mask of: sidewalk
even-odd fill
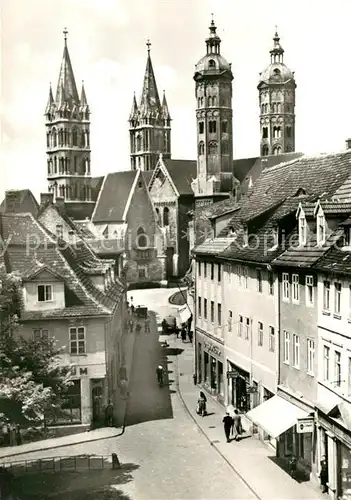
[[[64,447],[87,442],[91,442],[100,440],[119,436],[122,432],[122,428],[106,427],[84,432],[82,433],[47,439],[15,446],[0,448],[0,461],[6,458],[27,454],[30,452],[39,451]]]
[[[199,387],[193,385],[193,347],[188,343],[183,343],[172,336],[168,338],[169,345],[184,349],[184,352],[177,357],[179,393],[182,400],[190,415],[210,442],[230,465],[250,487],[259,498],[264,500],[279,499],[311,500],[325,498],[318,487],[308,482],[300,483],[294,480],[283,470],[270,459],[275,456],[275,451],[255,437],[246,434],[244,438],[237,442],[227,443],[224,434],[222,419],[226,410],[212,398],[208,396],[207,410],[209,415],[205,417],[197,416],[196,411],[197,401],[199,393]],[[244,429],[249,429],[248,423],[243,422]]]

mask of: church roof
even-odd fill
[[[92,217],[92,222],[94,223],[123,222],[125,211],[132,189],[135,184],[136,177],[139,171],[129,170],[131,171],[124,171],[107,174],[103,180]]]
[[[193,191],[191,185],[192,180],[196,178],[197,174],[197,160],[183,160],[163,159],[163,162],[167,169],[171,177],[174,184],[178,191],[180,196],[183,195],[193,195]]]
[[[13,198],[13,202],[10,207],[6,199],[6,195],[0,206],[0,213],[3,212],[26,213],[30,213],[36,216],[39,210],[39,206],[32,192],[28,189],[21,190],[17,190],[7,191],[7,193],[12,194]]]

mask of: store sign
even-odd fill
[[[88,368],[86,367],[79,367],[79,371],[78,372],[78,367],[74,366],[72,367],[71,368],[71,375],[73,376],[88,375]]]
[[[209,343],[204,342],[204,349],[205,349],[210,353],[212,353],[220,357],[222,356],[222,351],[216,346]]]
[[[308,417],[306,418],[302,418],[298,419],[297,426],[296,425],[297,433],[312,433],[314,428],[314,418],[312,417]]]
[[[231,378],[236,378],[238,376],[238,372],[236,371],[227,371],[226,375],[228,379]]]

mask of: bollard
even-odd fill
[[[112,469],[120,469],[121,467],[121,465],[119,461],[118,457],[116,453],[112,453]]]

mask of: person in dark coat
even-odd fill
[[[230,441],[230,437],[231,431],[233,434],[234,422],[233,416],[232,418],[228,412],[227,412],[223,419],[224,428],[225,436],[228,444]]]
[[[184,341],[185,343],[186,339],[187,334],[185,325],[183,323],[181,331],[181,337],[183,343]]]
[[[193,337],[193,333],[190,329],[188,332],[188,336],[190,343],[192,343]]]
[[[323,494],[328,492],[328,485],[327,487],[328,479],[328,466],[325,455],[323,455],[320,464],[320,481]]]

